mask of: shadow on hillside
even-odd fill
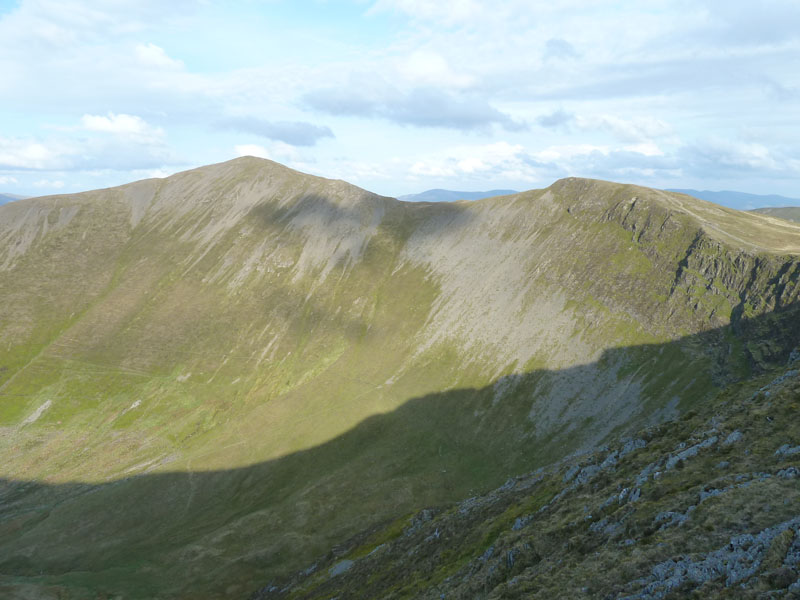
[[[338,542],[373,524],[429,505],[454,501],[502,483],[507,477],[557,460],[589,443],[671,416],[661,409],[677,397],[684,409],[709,396],[712,365],[724,365],[732,381],[744,364],[756,370],[785,362],[800,337],[800,304],[792,304],[768,314],[665,344],[610,349],[595,363],[554,371],[540,371],[506,377],[485,388],[451,390],[412,399],[390,413],[370,417],[339,437],[313,448],[244,468],[207,472],[147,474],[105,484],[52,485],[4,479],[0,484],[0,585],[37,584],[44,598],[47,584],[71,597],[156,597],[243,597],[279,574],[308,564]],[[549,419],[547,433],[537,432],[537,423]],[[547,396],[551,406],[536,401]]]
[[[259,203],[250,210],[250,216],[266,230],[282,233],[288,223],[293,222],[297,226],[302,226],[312,215],[328,228],[341,224],[357,227],[367,227],[376,222],[378,230],[389,235],[398,241],[404,241],[412,230],[417,230],[417,234],[435,236],[449,229],[462,227],[474,217],[465,204],[428,202],[408,203],[391,198],[378,196],[361,199],[351,204],[338,202],[322,194],[307,194],[290,203],[282,204],[270,201]],[[429,226],[418,228],[423,221]]]

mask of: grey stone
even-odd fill
[[[329,570],[329,576],[334,577],[342,574],[346,572],[351,569],[354,564],[355,564],[353,560],[345,559],[332,566]]]
[[[736,430],[729,434],[726,438],[722,443],[723,446],[728,446],[734,444],[738,442],[743,438],[743,434],[740,431]]]
[[[699,497],[700,503],[712,497],[718,496],[724,493],[727,489],[721,489],[701,490],[699,493]]]
[[[748,580],[756,574],[772,542],[779,534],[788,529],[794,529],[797,542],[797,532],[800,527],[800,516],[755,534],[744,534],[732,537],[728,544],[717,550],[702,554],[695,558],[685,557],[667,560],[653,567],[649,576],[629,582],[629,586],[641,588],[637,594],[625,597],[631,600],[635,599],[659,599],[665,597],[671,591],[680,587],[682,592],[688,591],[683,587],[687,582],[697,587],[710,580],[723,579],[727,588]]]
[[[576,478],[576,482],[580,485],[589,481],[597,475],[601,470],[599,466],[595,465],[590,465],[580,470]]]
[[[622,448],[619,453],[619,457],[621,458],[630,453],[638,449],[645,448],[646,444],[645,440],[641,439],[635,439],[626,442]]]
[[[715,465],[715,468],[721,470],[726,469],[730,466],[730,462],[728,461],[722,461]]]
[[[485,562],[489,560],[492,556],[494,552],[494,547],[490,546],[481,556],[479,559],[480,561]]]
[[[636,486],[640,486],[647,482],[650,476],[657,468],[657,463],[649,463],[646,467],[645,466],[636,478],[635,482]]]
[[[581,468],[577,465],[574,465],[568,469],[563,478],[563,482],[567,483],[571,480],[577,475]]]
[[[775,453],[776,456],[789,456],[797,454],[800,454],[800,445],[792,447],[788,444],[783,444]]]
[[[701,449],[704,449],[710,447],[718,441],[718,437],[715,435],[693,446],[682,451],[668,459],[666,465],[666,469],[671,469],[675,467],[679,461],[684,461],[697,455]]]
[[[603,469],[607,469],[616,465],[618,461],[618,456],[619,454],[616,450],[606,457],[606,459],[601,463],[600,468]]]
[[[532,521],[534,517],[533,515],[529,515],[517,518],[512,526],[512,531],[518,531],[522,529],[528,525]]]
[[[778,477],[785,479],[794,479],[800,477],[800,470],[795,467],[790,467],[785,469],[780,470],[777,474]]]

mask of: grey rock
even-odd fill
[[[777,474],[778,477],[785,479],[794,479],[800,477],[800,470],[795,467],[790,467],[785,469],[780,470]]]
[[[669,511],[665,511],[657,514],[654,520],[654,524],[657,525],[661,524],[659,529],[664,529],[676,526],[681,526],[689,519],[691,514],[696,508],[694,505],[689,507],[685,513]]]
[[[682,451],[668,459],[666,465],[666,469],[671,469],[675,467],[679,461],[685,461],[697,455],[700,450],[710,447],[718,441],[718,436],[714,435],[701,442]]]
[[[715,469],[717,469],[721,470],[726,469],[730,466],[730,462],[728,461],[722,461],[715,465]]]
[[[708,499],[723,494],[728,488],[723,489],[700,490],[699,494],[699,501],[703,502]]]
[[[599,507],[600,512],[612,504],[618,499],[618,495],[617,494],[613,494],[607,498]],[[622,490],[627,493],[627,488],[624,489],[626,490]]]
[[[738,442],[743,438],[743,434],[738,430],[736,430],[729,434],[726,438],[722,443],[723,446],[729,446]]]
[[[800,454],[800,445],[792,447],[788,444],[783,444],[775,453],[776,456],[789,456],[797,454]]]
[[[652,473],[655,472],[658,467],[658,464],[654,462],[649,464],[645,467],[642,470],[636,478],[635,482],[636,486],[640,486],[646,483]]]
[[[627,596],[627,600],[640,599],[663,599],[670,591],[680,588],[682,592],[686,592],[685,584],[690,583],[697,587],[710,580],[723,579],[727,588],[733,586],[752,577],[756,574],[774,538],[787,529],[793,529],[797,541],[797,532],[800,527],[800,516],[764,530],[756,534],[744,534],[732,537],[728,544],[718,550],[691,557],[682,557],[665,561],[653,567],[650,576],[629,582],[629,586],[641,589],[636,595]]]
[[[342,574],[346,572],[352,568],[355,563],[354,561],[348,559],[344,559],[333,566],[329,569],[329,576],[334,577]]]
[[[522,529],[527,526],[529,522],[533,520],[533,515],[529,515],[517,518],[512,526],[512,531],[518,531]]]
[[[606,457],[606,459],[601,463],[600,468],[604,470],[610,468],[614,466],[618,463],[618,456],[619,454],[616,450]]]
[[[585,483],[589,481],[597,475],[601,470],[600,466],[594,465],[589,465],[581,470],[576,477],[576,481],[579,485]]]
[[[563,482],[567,483],[575,477],[579,473],[580,469],[579,465],[574,465],[568,469],[563,478]]]
[[[642,448],[646,447],[646,442],[642,439],[636,439],[627,441],[619,452],[619,457],[621,458],[634,451]]]
[[[439,539],[440,537],[440,532],[438,528],[436,528],[434,532],[425,538],[424,542],[431,542]]]

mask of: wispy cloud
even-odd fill
[[[269,121],[253,117],[228,117],[217,122],[217,127],[255,135],[274,140],[281,141],[294,146],[312,146],[322,139],[335,137],[330,127],[299,121]]]

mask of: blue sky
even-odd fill
[[[730,1],[704,0],[571,0],[540,2],[535,0],[247,0],[222,2],[213,0],[0,0],[0,192],[40,195],[104,187],[251,154],[267,157],[309,173],[344,179],[381,194],[399,195],[436,187],[465,190],[543,187],[564,176],[583,176],[672,188],[722,189],[800,197],[800,4],[796,0]]]

